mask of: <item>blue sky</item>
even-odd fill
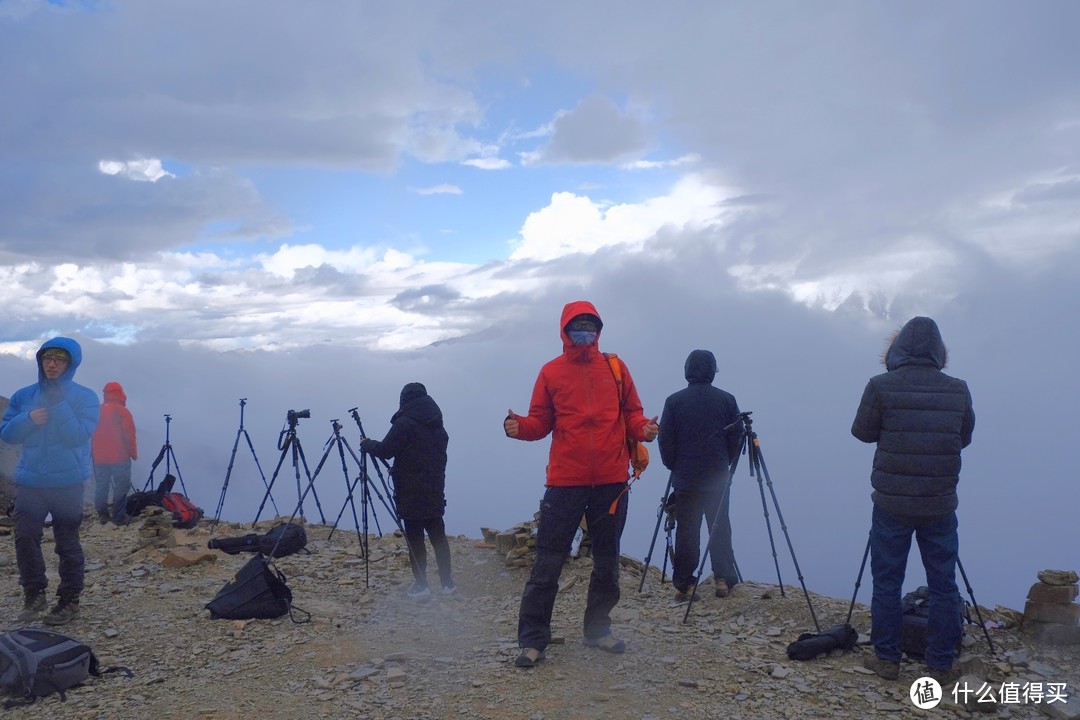
[[[606,318],[601,347],[626,358],[651,415],[682,385],[682,361],[692,348],[711,348],[722,361],[718,382],[755,413],[788,520],[813,589],[844,597],[854,576],[869,520],[869,449],[849,437],[850,419],[886,336],[915,313],[936,317],[952,354],[951,372],[970,381],[979,420],[960,487],[964,562],[994,600],[1018,606],[1039,568],[1078,565],[1070,514],[1078,498],[1070,448],[1078,391],[1072,377],[1080,263],[1080,55],[1073,37],[1080,7],[1070,2],[698,3],[681,5],[548,3],[542,15],[502,2],[347,3],[119,1],[87,3],[0,0],[0,276],[7,319],[0,333],[0,379],[8,394],[32,377],[32,352],[51,334],[73,335],[87,346],[82,381],[98,388],[111,379],[125,383],[145,444],[161,443],[160,415],[174,414],[174,442],[195,454],[190,491],[203,506],[215,506],[235,431],[237,398],[249,398],[249,424],[268,456],[286,409],[312,407],[312,445],[327,421],[360,404],[370,433],[384,432],[402,383],[421,379],[444,408],[452,438],[447,522],[453,532],[476,536],[480,526],[508,526],[533,514],[540,495],[547,443],[511,443],[498,430],[507,405],[523,412],[538,367],[558,351],[556,320],[565,301],[591,299]],[[656,465],[633,506],[626,550],[640,557],[666,473]],[[736,546],[745,574],[767,580],[771,561],[760,557],[760,511],[736,514]],[[259,497],[240,480],[225,510],[239,520]]]

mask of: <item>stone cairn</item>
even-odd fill
[[[1044,570],[1038,573],[1039,582],[1035,583],[1028,592],[1023,618],[1022,631],[1036,641],[1057,645],[1071,645],[1080,644],[1080,605],[1075,602],[1080,590],[1076,571]]]
[[[175,533],[173,525],[173,517],[171,513],[166,513],[161,506],[149,505],[143,509],[139,516],[142,520],[142,525],[138,532],[138,543],[134,550],[139,550],[145,548],[173,548],[176,544]]]
[[[491,547],[502,557],[505,564],[510,567],[531,567],[535,555],[536,537],[535,532],[537,523],[533,521],[520,523],[508,530],[500,531],[489,528],[481,528],[484,538],[485,547]]]

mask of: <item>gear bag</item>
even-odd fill
[[[929,610],[929,590],[927,586],[920,586],[915,590],[904,595],[901,599],[902,614],[901,619],[901,627],[899,643],[901,651],[912,657],[923,658],[926,653]],[[961,609],[961,622],[972,623],[968,603],[961,597],[958,602]],[[962,647],[958,639],[955,650],[958,656]]]
[[[256,552],[276,558],[287,556],[306,548],[306,532],[303,526],[295,523],[288,522],[275,525],[263,535],[252,533],[239,537],[210,539],[207,548],[220,550],[228,554],[238,554],[242,552]]]
[[[90,647],[68,636],[48,630],[30,627],[19,629],[0,635],[0,691],[13,697],[4,703],[5,710],[20,705],[32,704],[37,699],[57,692],[62,700],[66,700],[65,690],[81,683],[90,675],[100,676],[106,673],[122,672],[128,677],[134,676],[129,669],[119,666],[101,669],[97,659]]]
[[[173,527],[188,529],[195,527],[203,516],[204,512],[183,494],[176,492],[165,492],[160,499],[160,505],[173,516]]]
[[[247,562],[205,607],[210,610],[212,619],[273,619],[289,614],[294,623],[308,622],[311,614],[292,606],[292,593],[286,582],[286,576],[262,554],[258,554]],[[298,621],[293,611],[301,613],[307,617]]]
[[[853,649],[858,639],[858,632],[849,624],[838,624],[830,627],[818,634],[810,633],[804,633],[800,635],[797,641],[788,645],[787,650],[788,657],[793,660],[805,661],[839,648],[847,651]]]

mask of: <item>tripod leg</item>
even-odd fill
[[[732,467],[725,482],[720,499],[709,526],[708,539],[696,575],[697,581],[702,578],[704,570],[710,551],[713,537],[730,495],[730,489],[735,467]],[[697,584],[696,581],[691,591],[690,598],[684,616],[683,623],[687,622],[690,611],[696,597]]]
[[[171,458],[174,467],[175,465],[176,475],[180,482],[182,491],[186,498],[188,496],[188,492],[184,483],[180,469],[173,450],[170,443],[166,456],[167,470],[168,468],[169,459]]]
[[[991,655],[995,655],[996,651],[985,622],[981,614],[980,608],[975,599],[972,588],[965,570],[958,556],[957,557],[957,565],[965,584],[966,589],[970,598],[980,625],[982,628],[990,650]]]
[[[778,579],[778,586],[782,597],[786,597],[779,566],[778,559],[765,492],[763,481],[763,473],[760,469],[756,438],[754,437],[749,446],[751,474],[757,474],[760,495],[772,556]]]
[[[671,485],[670,476],[668,481],[657,512],[657,519],[649,549],[644,561],[644,565],[641,578],[639,585],[639,593],[643,591],[643,587],[652,558],[656,542],[664,514],[665,507],[670,489]]]
[[[763,476],[768,487],[776,514],[801,586],[816,630],[820,633],[821,629],[800,567],[796,557],[794,547],[780,508],[773,484],[770,477],[755,436],[755,447],[757,447],[756,460],[761,472],[758,479]]]
[[[220,519],[230,478],[232,472],[242,430],[238,430],[232,449],[226,474],[213,520],[213,527],[215,530]]]
[[[269,491],[269,486],[254,448],[249,435],[244,428],[243,434],[259,473],[263,484]],[[277,507],[272,495],[269,498],[276,516],[281,514]]]
[[[294,439],[291,435],[286,437],[284,444],[282,445],[281,454],[265,493],[259,506],[258,511],[252,524],[252,528],[256,525],[263,510],[267,499],[270,497],[273,485],[277,478],[285,459],[289,452]],[[293,516],[297,513],[294,511]]]
[[[850,625],[857,594],[860,587],[866,564],[871,548],[871,539],[869,536],[867,542],[864,552],[857,577],[855,582],[853,594],[845,622],[845,624]]]

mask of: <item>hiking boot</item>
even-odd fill
[[[599,638],[592,638],[586,637],[582,639],[585,646],[598,648],[606,652],[617,654],[621,654],[625,652],[626,646],[624,641],[616,638],[610,633]]]
[[[99,524],[104,525],[111,521],[110,515],[106,512],[99,512],[97,517]]]
[[[677,588],[674,597],[674,601],[677,603],[683,603],[689,601],[695,590],[695,585],[691,583],[684,591]]]
[[[24,606],[23,610],[18,616],[18,622],[30,622],[38,619],[42,612],[44,612],[47,606],[47,599],[45,591],[24,591]]]
[[[927,667],[928,675],[938,682],[943,688],[948,688],[952,686],[958,681],[962,674],[962,672],[955,662],[950,667],[946,669]]]
[[[78,617],[79,611],[79,596],[61,597],[57,604],[43,619],[44,625],[55,626],[65,625]]]
[[[720,598],[725,598],[730,594],[730,589],[726,581],[719,578],[715,580],[715,597]]]
[[[453,595],[456,591],[456,584],[451,581],[450,583],[442,586],[441,593],[446,596]]]
[[[872,671],[881,678],[888,680],[898,680],[900,672],[900,665],[899,661],[891,661],[880,658],[876,655],[872,655],[864,660],[863,667]]]
[[[407,596],[413,598],[427,598],[431,597],[431,593],[427,586],[415,582],[407,591]]]
[[[521,668],[533,668],[544,659],[544,651],[533,648],[523,648],[515,661],[515,666]]]

